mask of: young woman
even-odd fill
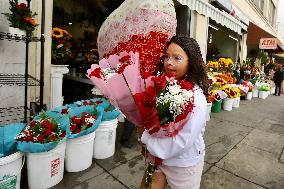
[[[146,131],[144,131],[141,138],[141,142],[145,144],[148,152],[152,155],[161,158],[163,163],[158,168],[153,175],[152,189],[164,189],[167,184],[173,189],[199,189],[204,162],[205,150],[205,146],[203,138],[206,120],[206,108],[207,104],[205,96],[208,94],[208,79],[201,53],[200,48],[195,39],[183,36],[174,36],[170,41],[166,54],[163,60],[165,72],[173,74],[177,79],[184,79],[195,84],[194,91],[195,89],[194,102],[195,106],[190,118],[182,130],[173,138],[157,138],[152,136]],[[140,189],[144,189],[145,179],[146,172],[141,184]]]

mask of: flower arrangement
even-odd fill
[[[234,64],[231,58],[221,58],[218,60],[219,66],[219,70],[222,72],[226,72],[230,71],[229,72],[233,71],[234,65]]]
[[[218,89],[227,84],[227,83],[224,79],[219,77],[215,77],[215,81],[212,83],[212,87]]]
[[[217,102],[218,102],[223,99],[227,97],[227,95],[224,91],[220,90],[210,90],[208,96],[210,96],[210,99],[212,103]]]
[[[28,36],[31,36],[32,34],[32,33],[38,25],[35,20],[34,18],[37,14],[36,13],[32,13],[29,7],[24,3],[18,3],[18,0],[9,0],[10,8],[9,6],[10,13],[3,13],[7,18],[10,23],[11,28],[12,27],[21,29],[26,31]]]
[[[226,83],[230,84],[234,84],[236,81],[236,77],[234,77],[229,73],[224,74],[226,73],[222,74],[218,74],[217,77],[224,79],[226,82]]]
[[[41,114],[41,118],[38,120],[34,120],[29,123],[27,127],[16,136],[16,140],[23,142],[44,143],[60,141],[61,140],[65,137],[66,133],[60,129],[60,126],[58,122],[54,119],[50,117],[49,117],[45,114]]]
[[[238,91],[236,88],[228,86],[228,85],[224,86],[223,85],[222,90],[227,94],[227,98],[235,98],[239,96]]]
[[[77,134],[84,130],[88,129],[88,128],[92,127],[97,118],[95,115],[88,114],[87,112],[83,112],[81,117],[73,116],[71,117],[70,122],[70,128],[71,134]]]
[[[54,64],[64,64],[68,59],[72,58],[72,54],[71,49],[72,44],[71,44],[70,40],[72,37],[66,30],[58,28],[53,28],[52,33],[52,56],[51,56],[53,65]]]
[[[270,85],[266,83],[262,83],[259,87],[258,90],[261,91],[270,91],[271,90],[271,86]]]

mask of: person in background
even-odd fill
[[[274,72],[274,76],[273,80],[274,78],[275,88],[275,94],[273,95],[277,95],[280,96],[281,92],[281,85],[283,78],[283,74],[280,69],[280,67],[277,67],[275,73]]]
[[[282,67],[282,80],[281,89],[281,93],[284,94],[284,67]]]

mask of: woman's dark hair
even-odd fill
[[[169,44],[174,43],[180,46],[186,53],[189,58],[189,68],[187,73],[186,80],[192,83],[197,85],[202,89],[205,96],[209,95],[208,94],[208,89],[209,85],[207,73],[199,45],[195,39],[185,36],[173,36],[169,42]]]

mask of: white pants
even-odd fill
[[[203,169],[204,161],[202,161],[196,165],[188,167],[178,167],[161,165],[158,169],[166,175],[166,177],[168,184],[171,188],[172,189],[199,189],[200,187],[201,178]]]

